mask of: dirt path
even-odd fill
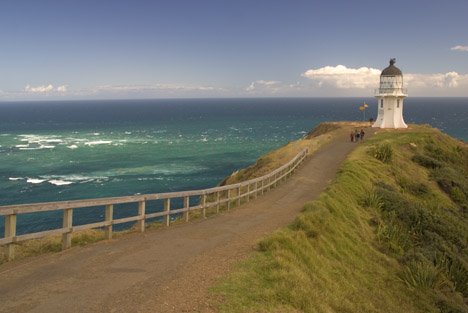
[[[253,251],[256,242],[267,234],[291,222],[301,210],[305,202],[318,196],[334,177],[340,164],[356,144],[347,141],[347,129],[342,135],[308,159],[292,177],[265,195],[239,208],[209,218],[175,226],[169,229],[149,231],[143,234],[133,234],[114,241],[102,242],[87,246],[74,248],[64,252],[46,255],[19,262],[14,262],[0,266],[0,312],[214,312],[209,303],[207,289],[220,277],[226,274],[233,264]]]

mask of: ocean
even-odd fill
[[[377,105],[374,98],[262,98],[258,99],[188,99],[25,102],[0,102],[0,205],[118,196],[196,189],[214,186],[231,173],[252,163],[263,154],[301,137],[322,121],[363,120],[363,114],[358,109],[363,102],[370,104],[365,118],[376,117]],[[459,139],[468,140],[468,98],[407,98],[405,102],[404,116],[407,123],[423,123],[432,125]],[[18,226],[19,234],[59,227],[61,221],[59,212],[19,215]],[[91,210],[81,209],[73,217],[77,225],[102,219],[102,209]],[[0,237],[3,236],[3,221],[0,216]],[[115,213],[124,216],[135,208]]]

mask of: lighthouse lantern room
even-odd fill
[[[379,89],[377,89],[375,93],[378,103],[378,115],[373,127],[386,128],[408,128],[403,119],[403,101],[407,96],[406,91],[403,87],[403,76],[401,70],[394,65],[396,61],[394,58],[390,60],[390,65],[382,71],[380,78],[380,84]]]

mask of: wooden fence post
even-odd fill
[[[16,214],[10,214],[12,215],[7,215],[5,216],[4,225],[5,226],[4,231],[4,237],[7,238],[14,238],[16,235],[16,226],[17,218]],[[15,247],[13,243],[8,243],[6,249],[7,247],[7,260],[10,261],[14,259],[15,249]]]
[[[250,200],[250,184],[251,183],[247,184],[247,196],[246,199],[248,203]]]
[[[256,199],[258,195],[258,181],[255,181],[254,189],[255,187],[254,199]]]
[[[105,227],[105,236],[108,240],[112,239],[113,225],[112,226],[113,214],[113,206],[112,204],[110,205],[106,205],[105,208],[105,222],[109,223],[110,224]]]
[[[165,199],[164,200],[164,211],[165,211],[167,215],[166,216],[166,226],[170,226],[170,205],[171,199],[169,198]]]
[[[66,230],[66,232],[62,234],[62,250],[69,249],[71,246],[72,233],[73,217],[73,209],[67,209],[63,210],[63,226]]]
[[[216,199],[217,205],[216,210],[218,214],[220,210],[220,191],[217,191]]]
[[[144,200],[138,202],[138,214],[140,218],[140,219],[137,223],[138,230],[141,232],[144,232],[145,230],[145,202]]]
[[[206,194],[203,194],[201,199],[201,203],[203,210],[203,218],[206,218]]]
[[[186,209],[188,210],[184,213],[185,217],[185,221],[188,222],[189,220],[189,196],[185,196],[183,202],[184,200],[184,209]]]
[[[237,189],[237,206],[240,206],[241,204],[241,187],[240,185]]]

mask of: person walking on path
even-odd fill
[[[353,142],[354,142],[354,132],[351,132],[350,135],[350,141]]]
[[[360,134],[360,140],[362,141],[364,137],[365,133],[363,129],[361,129]]]

